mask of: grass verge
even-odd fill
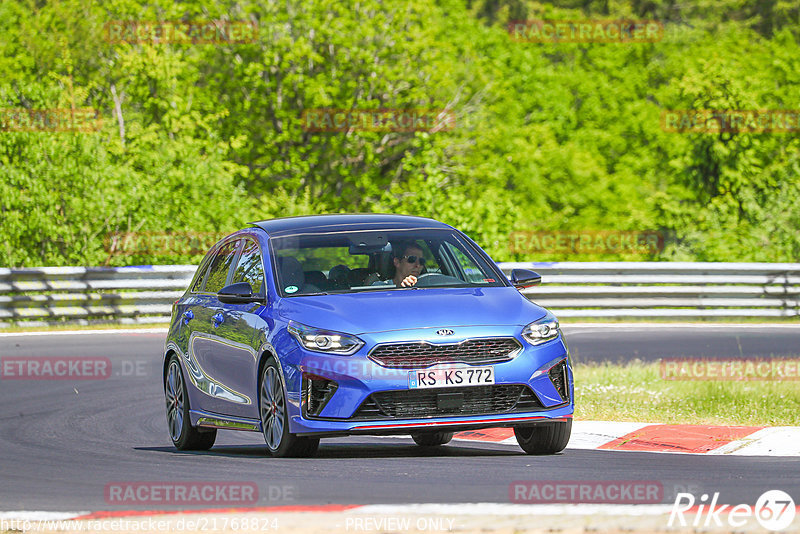
[[[800,381],[675,381],[662,379],[660,363],[633,362],[628,364],[574,364],[575,384],[576,419],[585,420],[626,421],[683,424],[764,426],[800,426]]]

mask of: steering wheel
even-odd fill
[[[433,285],[437,285],[436,282],[437,278],[451,278],[447,276],[439,273],[425,273],[418,276],[417,279],[416,287],[427,287]]]

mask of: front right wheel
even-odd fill
[[[262,371],[260,387],[260,417],[264,436],[270,455],[274,457],[312,457],[316,452],[319,445],[319,438],[299,437],[289,432],[288,414],[287,403],[280,371],[273,357],[268,359]]]
[[[566,447],[570,439],[571,433],[572,419],[564,421],[544,423],[531,426],[520,426],[514,427],[514,433],[519,445],[527,454],[534,455],[546,455],[558,453]]]

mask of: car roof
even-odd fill
[[[343,231],[423,229],[452,229],[452,227],[433,219],[415,216],[388,214],[328,214],[326,215],[316,215],[279,218],[249,223],[267,232],[269,236],[274,237],[306,232]]]

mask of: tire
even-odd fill
[[[164,383],[168,432],[175,447],[180,450],[208,450],[213,446],[216,438],[216,429],[201,430],[191,426],[189,412],[189,400],[180,362],[177,356],[173,355],[169,361]]]
[[[454,432],[444,432],[440,431],[438,432],[425,432],[412,434],[412,438],[417,445],[425,447],[441,446],[449,442],[454,437]]]
[[[264,365],[259,382],[259,410],[263,433],[269,454],[273,457],[310,457],[316,454],[319,444],[319,438],[299,437],[289,432],[288,412],[285,391],[280,371],[277,366],[274,358],[270,357]]]
[[[572,420],[570,419],[564,422],[555,422],[542,424],[533,426],[520,426],[514,427],[515,436],[519,445],[527,454],[534,455],[545,455],[554,454],[564,450],[569,441],[571,433]]]

